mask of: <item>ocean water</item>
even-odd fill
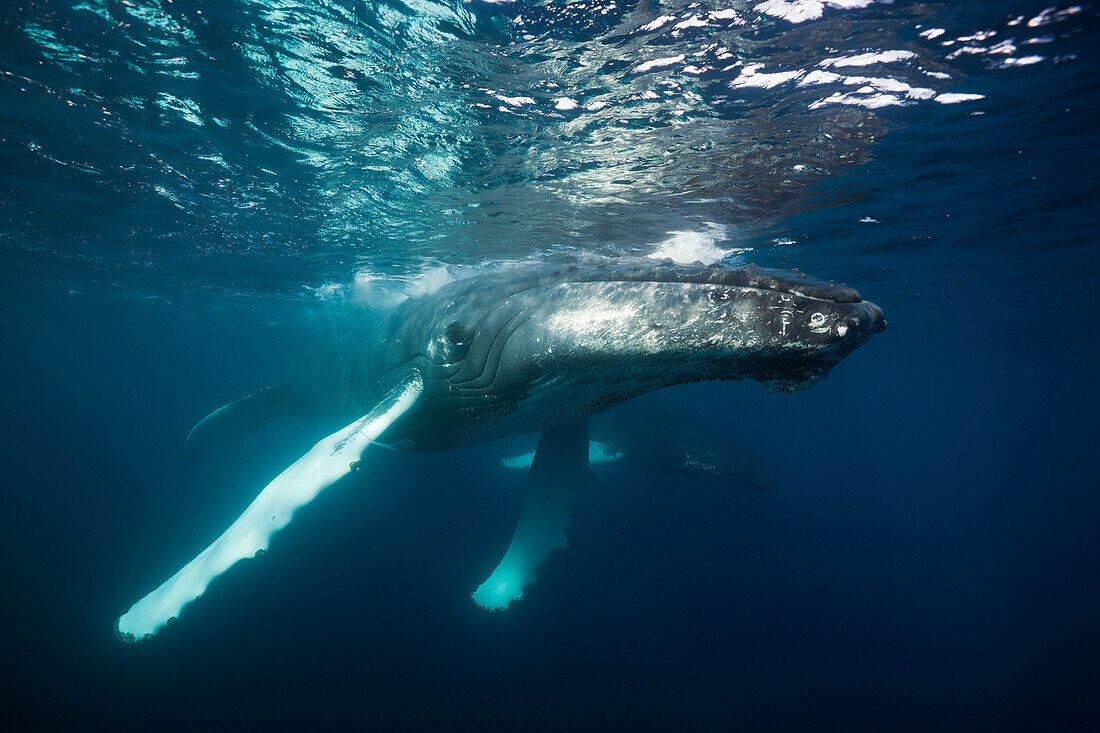
[[[0,523],[3,719],[8,730],[883,730],[1084,730],[1096,727],[1100,686],[1100,498],[1097,488],[1096,304],[1100,98],[1098,6],[1018,0],[957,3],[858,0],[501,2],[93,0],[74,3],[24,1],[0,7],[0,305],[3,501]],[[188,462],[181,447],[191,425],[221,404],[281,379],[295,353],[347,317],[505,262],[581,254],[790,267],[851,284],[885,309],[890,326],[809,391],[770,395],[756,383],[702,383],[641,398],[688,414],[754,457],[771,477],[766,491],[634,466],[596,467],[561,550],[508,612],[486,614],[468,599],[508,545],[522,499],[523,478],[499,459],[531,447],[516,441],[427,456],[374,451],[365,470],[327,490],[275,539],[266,558],[235,566],[169,628],[136,646],[115,639],[114,619],[214,538],[269,479],[327,432],[316,420],[289,420]]]

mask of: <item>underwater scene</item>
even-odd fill
[[[869,0],[4,0],[0,5],[0,313],[3,491],[0,615],[4,730],[368,730],[391,731],[1094,730],[1100,723],[1100,520],[1096,289],[1100,276],[1100,4],[1018,0],[936,2]]]

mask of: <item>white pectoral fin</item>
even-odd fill
[[[357,463],[367,447],[416,402],[423,389],[423,383],[419,374],[415,374],[395,387],[370,413],[339,431],[325,438],[268,484],[238,519],[212,544],[157,589],[140,600],[118,619],[117,632],[121,639],[132,642],[152,635],[178,615],[184,607],[202,595],[211,581],[240,560],[255,556],[267,549],[270,538],[289,523],[295,511],[310,502],[324,489],[357,468]]]
[[[511,543],[500,563],[490,576],[471,596],[480,607],[492,610],[504,609],[513,601],[521,598],[525,587],[534,581],[537,570],[553,551],[566,545],[565,531],[571,520],[571,511],[581,489],[590,475],[587,419],[563,427],[545,431],[542,435],[531,465],[525,502]]]

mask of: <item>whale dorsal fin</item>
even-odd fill
[[[571,522],[571,511],[581,489],[590,476],[589,457],[588,420],[584,419],[565,426],[543,432],[531,464],[524,505],[511,543],[500,563],[489,577],[471,596],[480,607],[492,610],[506,609],[512,601],[521,599],[525,587],[534,581],[537,570],[552,552],[566,545],[565,530]]]
[[[211,545],[158,588],[133,605],[118,621],[117,632],[124,641],[136,641],[152,635],[180,613],[184,607],[202,595],[211,581],[239,561],[260,554],[267,549],[270,538],[289,523],[295,511],[310,502],[324,489],[358,467],[360,458],[367,447],[415,403],[424,389],[420,374],[414,373],[392,389],[372,411],[341,430],[325,438],[268,484],[237,520]]]
[[[275,385],[240,398],[219,408],[205,417],[193,427],[186,439],[185,453],[192,458],[205,448],[234,441],[273,422],[291,411],[295,403],[294,391],[286,385]]]

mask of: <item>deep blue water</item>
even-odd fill
[[[420,729],[425,730],[1092,729],[1100,697],[1100,495],[1096,490],[1096,323],[1099,79],[1097,6],[1034,2],[925,3],[583,2],[452,3],[91,1],[6,3],[0,13],[0,305],[3,497],[0,524],[3,718],[28,727],[76,730]],[[752,383],[691,385],[644,398],[691,411],[759,456],[774,481],[765,493],[623,467],[598,471],[580,499],[565,551],[554,554],[523,599],[505,613],[485,614],[468,599],[509,542],[522,497],[522,477],[499,469],[499,443],[434,456],[371,452],[370,468],[328,490],[277,537],[265,559],[236,566],[171,627],[138,646],[116,641],[113,620],[218,534],[268,480],[321,436],[311,421],[288,421],[189,463],[181,448],[191,424],[222,403],[281,379],[295,352],[355,309],[500,261],[580,251],[623,257],[659,253],[792,268],[848,282],[885,309],[890,326],[810,391],[774,396]]]

